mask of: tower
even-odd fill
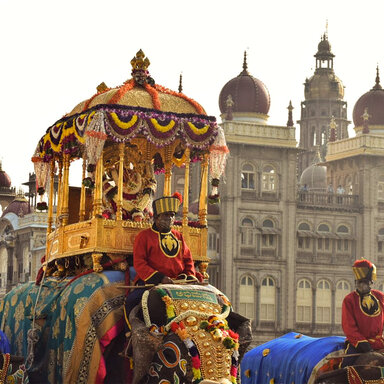
[[[335,75],[333,65],[333,60],[335,56],[331,51],[331,46],[328,40],[327,33],[324,33],[318,46],[318,51],[314,56],[316,60],[316,67],[314,75],[310,78],[305,80],[304,87],[305,99],[301,104],[301,119],[297,122],[300,126],[300,147],[302,151],[299,153],[298,170],[299,177],[304,169],[311,165],[319,147],[322,160],[324,159],[327,151],[327,146],[330,136],[330,130],[329,125],[333,115],[337,127],[336,132],[336,138],[341,139],[348,138],[348,126],[350,122],[347,119],[347,102],[343,100],[344,96],[344,87],[340,79]]]

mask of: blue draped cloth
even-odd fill
[[[315,338],[291,332],[257,347],[246,353],[241,363],[241,384],[269,384],[272,382],[275,384],[286,384],[290,383],[301,384],[307,384],[313,370],[317,364],[319,362],[333,352],[345,349],[344,348],[345,337],[335,336]],[[268,355],[266,350],[269,350]]]

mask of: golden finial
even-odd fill
[[[360,117],[362,117],[364,121],[368,121],[371,116],[368,114],[368,109],[367,106],[364,110],[364,112],[362,116]]]
[[[178,89],[179,93],[182,93],[183,88],[182,85],[182,71],[180,74],[179,81],[179,85]]]
[[[136,55],[131,61],[132,69],[131,73],[136,84],[141,85],[145,83],[150,84],[148,85],[154,86],[155,82],[153,78],[149,75],[148,70],[150,63],[149,59],[145,56],[144,52],[140,49],[136,54]]]
[[[336,129],[337,127],[336,120],[335,122],[335,118],[332,114],[331,119],[329,126],[331,129]]]
[[[97,92],[100,93],[105,91],[109,88],[108,87],[105,83],[106,82],[103,82],[99,84],[96,89],[97,89]]]
[[[148,58],[146,57],[145,56],[144,52],[140,49],[136,54],[136,56],[131,60],[132,70],[132,71],[139,70],[147,70],[150,64],[150,62]]]
[[[245,49],[244,53],[243,66],[243,70],[241,74],[248,74],[247,67],[247,52]]]

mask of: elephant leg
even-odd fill
[[[347,372],[346,368],[342,368],[344,369],[339,369],[334,371],[326,372],[322,374],[315,380],[315,384],[341,384],[348,383]]]

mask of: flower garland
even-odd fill
[[[151,96],[153,105],[155,109],[160,110],[161,108],[161,104],[159,98],[158,92],[157,92],[156,88],[146,83],[143,85],[145,89],[150,95]]]
[[[193,384],[197,384],[202,381],[201,366],[201,362],[198,350],[195,344],[190,337],[187,331],[183,322],[182,321],[178,323],[173,321],[171,325],[171,330],[179,336],[179,337],[184,343],[191,357],[192,363],[193,380]]]
[[[134,79],[132,79],[128,81],[123,85],[121,86],[120,87],[117,91],[111,98],[109,101],[109,104],[115,104],[123,97],[125,93],[133,89],[135,85],[135,83]]]

